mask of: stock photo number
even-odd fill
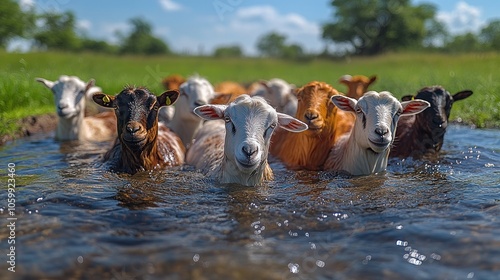
[[[7,199],[7,211],[8,209],[7,225],[9,232],[7,241],[8,245],[7,256],[8,270],[15,273],[16,263],[16,246],[15,248],[16,240],[16,220],[17,222],[15,207],[16,209],[16,197],[15,193],[16,187],[16,169],[15,163],[9,163],[7,167],[7,188],[8,192]]]

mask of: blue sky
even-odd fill
[[[38,12],[56,11],[61,12],[72,10],[77,18],[79,29],[90,37],[116,42],[116,31],[127,33],[130,29],[129,18],[140,17],[153,25],[153,33],[167,42],[173,51],[210,54],[216,46],[236,44],[240,45],[246,54],[255,54],[255,43],[261,35],[273,31],[287,35],[287,43],[298,43],[307,51],[319,51],[324,48],[325,43],[321,40],[321,26],[332,18],[333,10],[328,0],[292,1],[272,0],[107,0],[19,0],[22,6],[34,6]],[[500,1],[480,0],[413,0],[413,3],[433,3],[438,9],[438,19],[445,23],[453,34],[468,31],[477,31],[492,19],[500,19]]]

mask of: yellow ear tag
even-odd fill
[[[110,103],[111,100],[110,99],[106,94],[102,99],[102,100],[105,104]]]
[[[172,103],[170,98],[169,98],[167,95],[166,100],[165,102],[167,106],[171,105],[171,103]]]

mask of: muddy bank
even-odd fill
[[[0,145],[3,145],[8,142],[22,137],[31,136],[40,133],[46,133],[55,130],[57,123],[57,119],[56,114],[53,113],[49,114],[37,115],[26,117],[18,121],[19,128],[17,132],[12,135],[0,135]]]

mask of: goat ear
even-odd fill
[[[415,96],[413,95],[406,95],[402,97],[401,100],[402,101],[410,101],[415,99]]]
[[[180,94],[178,90],[169,90],[164,92],[159,96],[157,96],[157,101],[159,105],[159,107],[165,106],[169,106],[174,104],[177,100]]]
[[[211,104],[227,104],[231,98],[232,96],[232,94],[226,93],[216,93],[214,97],[208,102]]]
[[[339,109],[346,111],[350,111],[354,112],[356,110],[354,109],[357,103],[357,100],[346,96],[340,95],[333,95],[330,99],[332,103],[336,105]]]
[[[53,85],[54,87],[55,82],[51,81],[41,78],[37,78],[35,79],[38,83],[39,82],[46,86],[47,88],[52,89]]]
[[[469,90],[465,90],[458,92],[453,95],[453,101],[456,101],[461,100],[467,98],[473,94],[473,91]]]
[[[345,84],[349,83],[351,81],[352,77],[351,75],[344,75],[339,78],[339,82]]]
[[[109,108],[113,108],[114,104],[115,97],[113,96],[108,95],[101,92],[97,92],[92,95],[92,98],[95,103],[103,107]]]
[[[297,119],[290,116],[286,114],[281,113],[277,113],[279,126],[288,131],[295,132],[300,132],[304,131],[308,129],[308,125]]]
[[[206,120],[210,120],[223,119],[224,117],[224,112],[227,107],[227,105],[216,105],[210,104],[212,105],[204,105],[196,107],[193,111],[193,112],[201,118]]]
[[[370,77],[369,80],[368,85],[370,85],[376,81],[377,80],[377,76],[375,75],[374,75]]]
[[[418,99],[413,100],[401,102],[401,104],[403,108],[403,112],[400,116],[407,116],[417,114],[423,111],[427,108],[430,107],[430,103],[426,101]]]
[[[86,92],[91,88],[95,86],[95,81],[94,79],[90,79],[89,82],[88,81],[85,88],[85,92]]]

